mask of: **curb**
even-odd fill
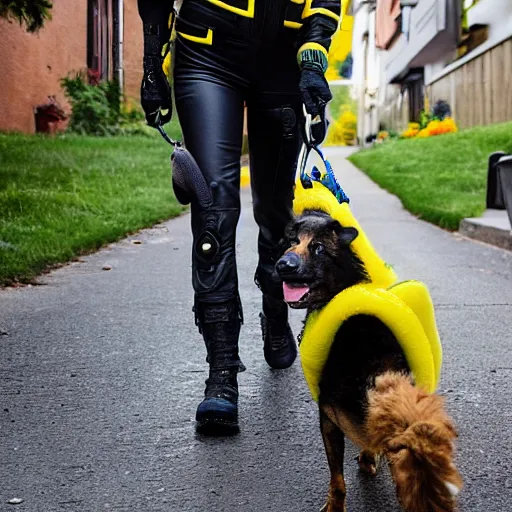
[[[512,251],[512,229],[506,211],[500,210],[487,210],[482,218],[468,218],[461,221],[459,229],[460,234],[468,238],[490,244],[500,248]]]

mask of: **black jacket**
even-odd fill
[[[305,60],[313,60],[320,62],[325,71],[327,67],[327,56],[332,36],[336,31],[339,25],[341,13],[341,0],[284,0],[286,4],[285,13],[283,19],[279,21],[289,28],[297,31],[297,55],[299,63]],[[164,48],[170,37],[168,28],[173,9],[174,0],[138,0],[139,13],[144,25],[144,32],[145,54],[154,50],[154,39],[157,34],[160,48]],[[248,18],[255,18],[260,11],[255,3],[262,2],[269,6],[265,12],[272,11],[273,5],[277,5],[277,0],[203,0],[206,4],[210,3],[227,12]],[[148,44],[149,39],[153,41]],[[184,4],[188,0],[183,0]]]

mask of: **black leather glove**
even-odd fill
[[[313,118],[325,111],[325,105],[333,98],[327,81],[322,71],[318,67],[305,63],[302,68],[299,86],[302,95],[303,103],[305,104],[306,110]]]
[[[141,105],[145,113],[147,124],[154,127],[158,124],[164,124],[170,121],[172,116],[172,94],[170,85],[166,76],[162,68],[162,58],[156,55],[144,56],[143,66],[144,64],[144,74],[141,86]],[[168,111],[163,114],[162,111]]]

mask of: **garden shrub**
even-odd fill
[[[75,133],[101,136],[123,134],[147,134],[146,126],[143,126],[144,116],[140,109],[129,107],[123,99],[119,85],[116,80],[106,81],[100,81],[97,75],[90,71],[81,71],[62,79],[61,84],[70,103],[72,111],[68,130]]]

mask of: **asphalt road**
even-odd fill
[[[193,323],[191,308],[189,219],[187,215],[141,233],[41,278],[43,285],[0,291],[0,511],[41,512],[66,511],[193,511],[308,512],[318,510],[324,502],[329,477],[318,426],[317,411],[304,383],[299,362],[286,371],[273,372],[264,363],[258,318],[259,295],[252,278],[256,262],[256,228],[251,216],[249,192],[244,191],[244,209],[240,224],[238,241],[241,290],[246,319],[241,338],[241,356],[248,370],[240,376],[241,434],[231,439],[203,439],[194,432],[194,411],[202,396],[206,375],[205,350]],[[343,159],[343,150],[334,150],[332,161],[351,200],[354,212],[383,256],[395,266],[401,278],[423,279],[429,286],[437,308],[437,321],[444,345],[445,360],[440,389],[460,430],[457,461],[466,482],[460,500],[462,512],[503,512],[512,510],[512,253],[468,241],[417,220],[402,209],[398,200],[381,190]],[[347,448],[346,473],[349,512],[398,512],[387,469],[372,482],[358,474],[354,448]],[[293,324],[297,332],[303,314],[293,311]],[[7,504],[13,498],[23,499],[20,505]]]

